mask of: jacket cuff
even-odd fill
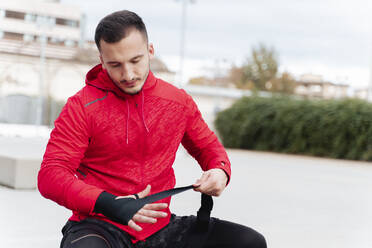
[[[221,160],[222,159],[219,159],[211,161],[208,166],[208,170],[213,169],[217,169],[215,168],[222,169],[224,171],[228,178],[226,185],[228,185],[230,181],[231,175],[231,166],[229,161]]]
[[[103,191],[102,189],[93,189],[95,190],[91,190],[85,199],[86,200],[81,200],[86,202],[84,204],[83,202],[82,212],[86,212],[90,214],[88,215],[93,215],[94,213],[94,208],[97,200],[99,196]]]

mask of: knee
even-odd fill
[[[263,235],[257,232],[255,232],[255,235],[249,234],[251,235],[245,235],[243,236],[241,241],[242,243],[242,248],[267,248],[266,240],[265,239]]]
[[[96,233],[86,233],[78,232],[71,235],[70,235],[64,240],[62,242],[61,247],[64,248],[108,248],[112,247],[112,246],[107,239],[100,234]]]
[[[264,236],[262,234],[258,233],[258,235],[256,243],[256,247],[259,248],[267,248],[267,245],[266,240]]]

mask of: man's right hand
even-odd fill
[[[138,209],[139,208],[135,201],[136,198],[135,195],[123,196],[116,196],[107,192],[102,192],[98,198],[95,205],[94,212],[101,213],[110,219],[114,221],[128,226],[136,231],[140,231],[143,229],[136,223],[155,223],[157,220],[157,218],[163,218],[167,216],[167,212],[159,211],[167,208],[168,204],[164,203],[153,203],[144,205],[142,208]],[[142,198],[147,196],[150,192],[152,186],[148,185],[145,190],[138,193],[138,198]]]
[[[155,223],[157,222],[157,218],[164,218],[167,216],[167,212],[159,211],[167,208],[168,204],[164,203],[150,203],[152,204],[147,204],[136,213],[133,217],[128,223],[128,226],[135,230],[136,231],[142,231],[142,228],[138,225],[135,223]],[[143,198],[150,194],[151,189],[151,185],[147,185],[147,187],[142,191],[137,194],[139,198]],[[133,195],[129,195],[131,196],[121,196],[115,198],[117,199],[127,198],[130,197],[135,199],[137,198]]]

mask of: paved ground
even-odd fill
[[[233,175],[231,183],[223,195],[215,200],[213,215],[247,225],[256,229],[266,236],[269,247],[276,248],[328,248],[332,247],[343,248],[355,247],[360,248],[372,248],[372,237],[371,233],[372,221],[372,199],[371,195],[372,183],[372,163],[363,163],[255,152],[239,151],[228,151],[233,165]],[[25,248],[34,247],[42,248],[57,247],[61,238],[60,229],[69,215],[69,211],[48,200],[43,199],[36,190],[22,191],[0,187],[0,227],[1,247]],[[175,168],[178,178],[178,186],[192,184],[200,174],[196,163],[181,152],[178,157]],[[198,208],[200,199],[198,194],[194,192],[188,192],[174,197],[172,208],[174,212],[181,214],[194,214]]]

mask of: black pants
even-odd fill
[[[106,222],[94,219],[89,219],[79,222],[74,222],[68,221],[62,231],[64,236],[61,243],[61,248],[191,248],[194,246],[189,242],[192,238],[193,225],[196,223],[196,216],[185,216],[181,217],[172,215],[170,222],[167,226],[146,239],[146,241],[140,241],[134,244],[131,243],[129,234]],[[201,247],[206,248],[266,248],[266,242],[263,236],[254,230],[245,226],[230,222],[212,218],[211,221],[212,225],[204,239],[203,243]]]

